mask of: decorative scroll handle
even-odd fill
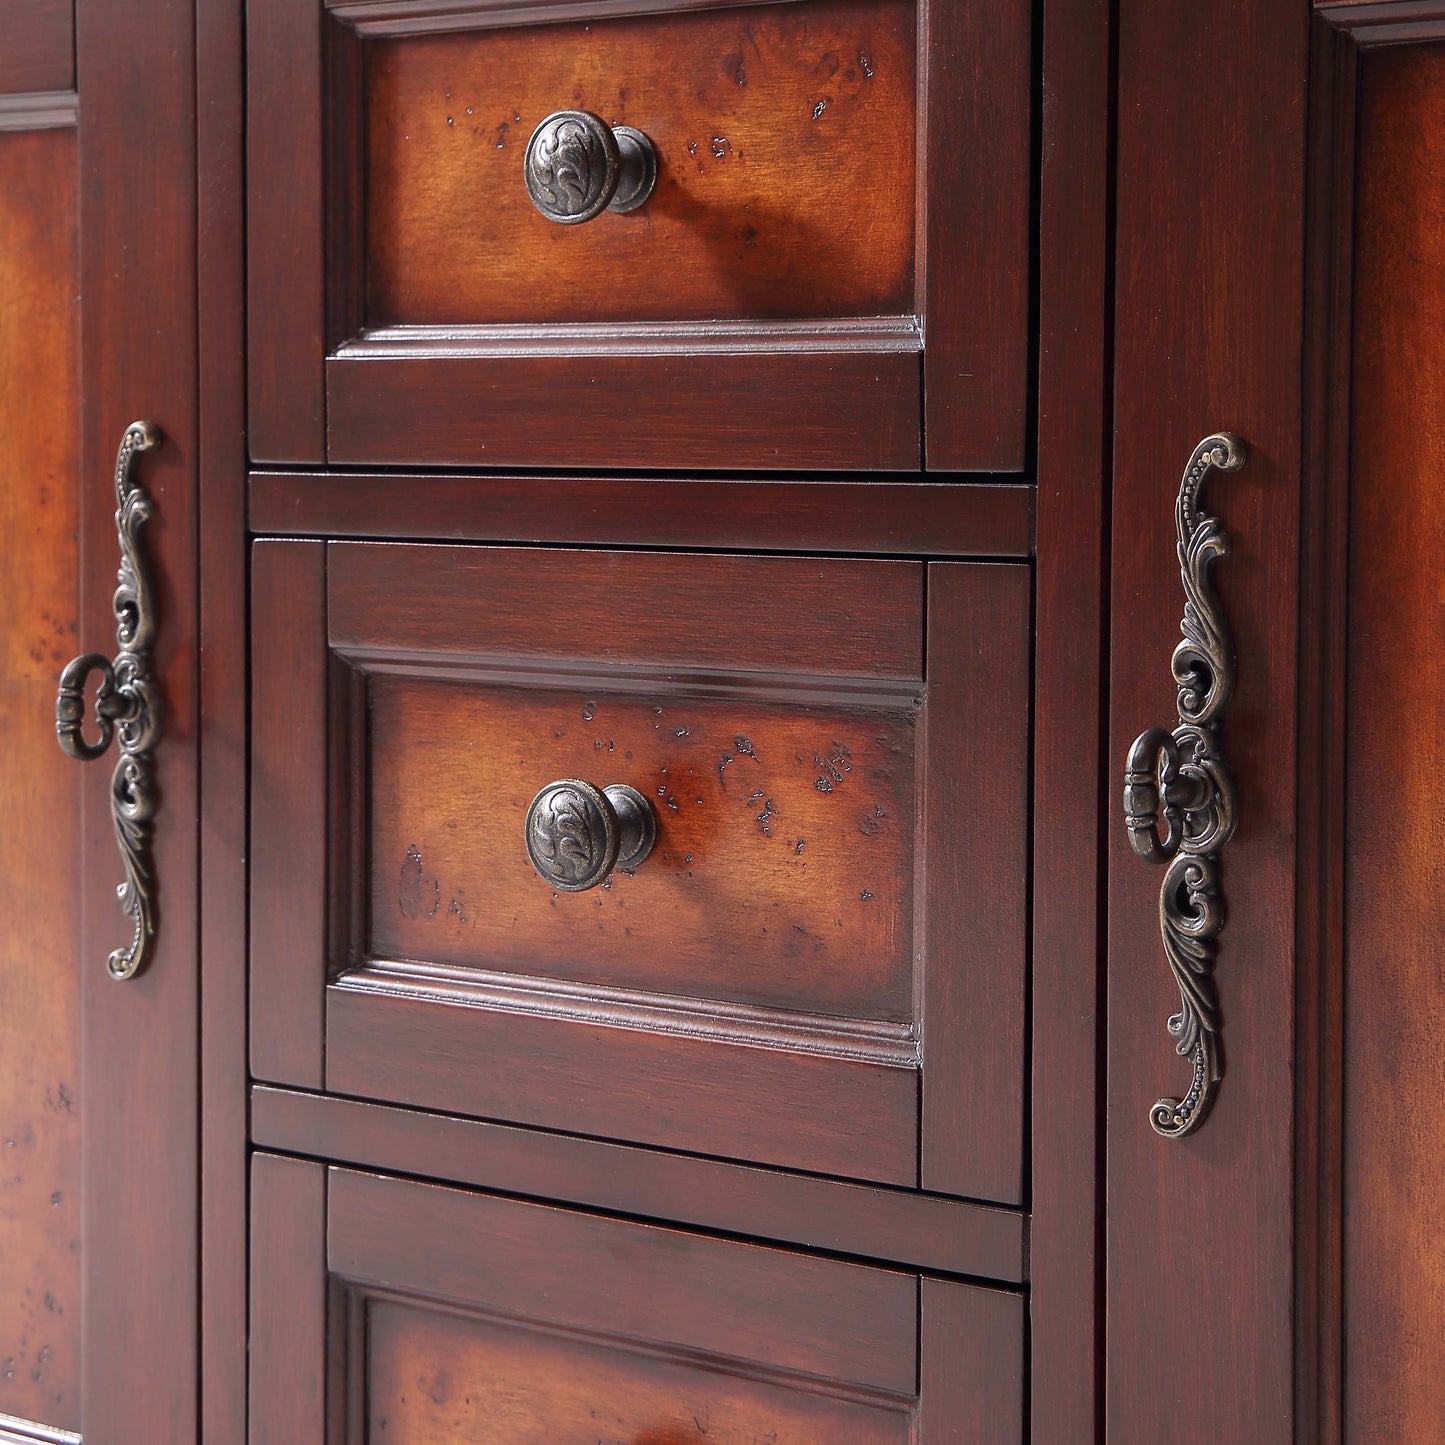
[[[116,888],[122,907],[135,923],[131,943],[110,953],[107,968],[113,978],[124,980],[135,976],[144,968],[155,928],[155,884],[152,853],[152,826],[157,802],[153,754],[161,719],[159,691],[151,676],[151,655],[156,623],[151,568],[140,546],[139,531],[153,511],[150,498],[132,476],[134,454],[153,449],[160,441],[158,429],[140,420],[127,427],[117,457],[114,476],[117,502],[116,522],[121,559],[113,602],[118,650],[113,662],[96,653],[77,657],[62,670],[56,706],[57,735],[61,748],[74,758],[89,762],[105,753],[114,737],[120,748],[111,783],[111,815],[126,877]],[[86,712],[85,689],[92,675],[99,676],[95,707],[98,742],[87,743],[82,731]]]
[[[1159,923],[1166,957],[1181,993],[1181,1010],[1167,1021],[1178,1053],[1192,1061],[1192,1079],[1183,1099],[1160,1098],[1150,1110],[1150,1123],[1158,1134],[1177,1139],[1195,1131],[1207,1116],[1223,1073],[1219,1009],[1214,969],[1225,913],[1218,883],[1218,857],[1236,828],[1236,790],[1219,748],[1219,723],[1232,698],[1235,678],[1232,643],[1209,573],[1215,558],[1229,554],[1229,541],[1221,523],[1198,506],[1200,488],[1212,471],[1234,471],[1245,463],[1245,452],[1237,438],[1222,432],[1205,438],[1195,449],[1182,480],[1176,506],[1177,547],[1185,599],[1181,640],[1173,652],[1172,672],[1178,688],[1178,725],[1171,730],[1150,728],[1130,748],[1126,765],[1123,802],[1130,844],[1144,861],[1167,866],[1159,897]]]

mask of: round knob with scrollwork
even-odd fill
[[[566,779],[547,784],[533,800],[526,815],[525,838],[529,857],[538,874],[555,889],[571,892],[585,891],[602,883],[616,868],[633,869],[647,857],[656,839],[656,819],[651,803],[632,787],[615,783],[604,790],[582,780]]]
[[[546,117],[535,130],[527,146],[523,167],[529,196],[543,217],[560,224],[573,225],[593,220],[606,209],[625,213],[639,208],[653,192],[658,170],[655,150],[647,135],[629,126],[610,127],[598,115],[584,110],[562,110]]]

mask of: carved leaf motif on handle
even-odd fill
[[[1224,1071],[1219,1000],[1214,971],[1225,913],[1219,882],[1219,856],[1235,830],[1238,808],[1233,780],[1220,749],[1219,722],[1234,696],[1235,662],[1228,628],[1210,574],[1213,561],[1229,553],[1229,540],[1220,521],[1198,507],[1199,491],[1211,472],[1236,470],[1245,463],[1244,448],[1234,436],[1219,432],[1198,443],[1186,468],[1176,503],[1177,552],[1185,601],[1180,638],[1171,659],[1179,719],[1174,729],[1149,728],[1133,743],[1125,767],[1124,816],[1132,850],[1148,863],[1167,865],[1159,896],[1158,919],[1165,956],[1180,992],[1181,1006],[1166,1025],[1178,1053],[1191,1061],[1191,1081],[1183,1098],[1161,1097],[1150,1110],[1150,1126],[1166,1137],[1181,1138],[1198,1128],[1209,1112]]]
[[[151,499],[133,476],[134,457],[159,445],[159,431],[143,420],[127,428],[118,452],[114,476],[117,505],[115,520],[121,557],[113,603],[118,651],[113,661],[94,653],[74,658],[62,671],[56,705],[57,739],[65,753],[89,762],[105,753],[114,739],[120,751],[110,785],[110,815],[124,875],[116,890],[122,909],[133,921],[131,943],[111,952],[106,966],[111,976],[123,980],[136,976],[144,968],[156,928],[156,884],[153,861],[153,825],[158,802],[154,756],[162,719],[160,693],[151,673],[156,614],[152,574],[140,541],[140,530],[152,513]],[[97,743],[85,741],[86,686],[93,675],[100,678],[95,701]]]

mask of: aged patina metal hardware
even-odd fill
[[[1234,661],[1228,628],[1208,574],[1215,558],[1229,554],[1228,537],[1219,521],[1198,507],[1199,490],[1212,471],[1234,471],[1244,464],[1245,452],[1237,438],[1222,432],[1205,438],[1192,453],[1176,502],[1177,549],[1185,598],[1181,639],[1172,656],[1172,673],[1177,685],[1179,723],[1171,730],[1155,727],[1141,734],[1129,750],[1124,781],[1125,820],[1132,849],[1147,862],[1167,866],[1159,897],[1159,921],[1166,957],[1181,993],[1181,1010],[1167,1021],[1178,1053],[1192,1061],[1192,1081],[1183,1099],[1160,1098],[1150,1110],[1150,1123],[1157,1133],[1177,1139],[1194,1131],[1207,1116],[1223,1073],[1218,994],[1213,972],[1225,915],[1218,879],[1219,854],[1236,829],[1236,790],[1219,748],[1219,723],[1234,694]]]
[[[647,136],[630,126],[609,127],[597,114],[583,110],[563,110],[546,117],[535,130],[525,151],[524,172],[529,196],[544,217],[559,224],[574,225],[593,220],[607,209],[624,214],[646,203],[654,188],[658,169],[655,149]]]
[[[155,930],[155,886],[152,852],[152,826],[157,803],[153,754],[161,719],[159,691],[151,676],[151,654],[156,624],[152,576],[139,540],[140,527],[151,517],[151,500],[132,475],[135,454],[153,449],[161,440],[157,428],[141,420],[127,427],[117,457],[114,476],[117,504],[115,517],[121,558],[113,601],[118,650],[113,662],[98,653],[75,657],[62,671],[56,705],[56,725],[59,744],[68,755],[86,762],[99,758],[117,738],[120,752],[112,777],[110,809],[125,876],[116,889],[123,910],[134,919],[130,945],[111,952],[107,967],[112,978],[129,980],[143,970]],[[95,707],[98,742],[88,743],[82,734],[86,710],[85,689],[93,674],[99,678]]]
[[[651,803],[632,787],[617,783],[602,790],[583,780],[566,779],[547,784],[533,800],[526,815],[525,832],[528,855],[540,876],[555,889],[578,893],[599,885],[618,868],[632,870],[648,857],[656,838],[656,819]]]

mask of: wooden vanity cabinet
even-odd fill
[[[0,730],[0,1440],[28,1445],[330,1445],[339,1441],[575,1445],[1246,1441],[1266,1445],[1431,1439],[1441,1417],[1437,1030],[1438,432],[1445,8],[1431,0],[762,0],[0,0]]]

